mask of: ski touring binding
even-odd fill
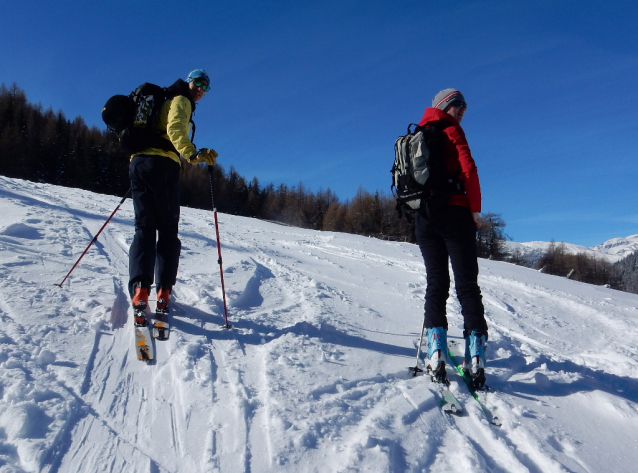
[[[152,332],[155,339],[163,341],[168,339],[170,335],[170,325],[168,319],[168,310],[161,311],[157,310],[152,321],[153,325],[153,329]]]
[[[460,404],[450,389],[450,382],[447,376],[445,361],[438,364],[436,371],[429,366],[427,368],[428,373],[432,382],[437,388],[442,398],[440,402],[441,407],[444,412],[456,414],[462,414],[462,409]]]
[[[484,382],[486,381],[484,368],[481,368],[473,375],[470,370],[464,369],[464,363],[459,363],[456,358],[451,349],[449,349],[448,354],[449,358],[452,362],[457,372],[461,377],[467,386],[468,390],[480,407],[488,422],[492,425],[497,427],[501,427],[502,423],[496,414],[495,407],[489,404],[487,394],[490,390],[489,386]],[[456,346],[455,342],[451,342],[452,346]]]
[[[170,334],[169,313],[169,309],[168,305],[171,298],[171,290],[163,287],[158,287],[157,296],[158,297],[154,317],[152,321],[153,326],[152,331],[153,337],[158,340],[168,340]]]
[[[443,412],[450,414],[461,414],[463,411],[461,405],[450,389],[450,383],[447,377],[446,365],[445,362],[439,363],[436,370],[433,372],[427,360],[424,352],[419,349],[419,340],[414,343],[418,350],[417,361],[416,366],[408,368],[415,378],[420,373],[427,373],[432,383],[436,388],[440,396],[439,404]]]

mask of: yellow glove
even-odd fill
[[[191,164],[197,164],[205,162],[207,165],[211,165],[215,163],[218,156],[217,152],[212,149],[202,148],[190,161]]]

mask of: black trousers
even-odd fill
[[[476,247],[476,228],[471,214],[468,208],[454,205],[447,205],[442,213],[441,219],[430,223],[423,215],[417,214],[415,220],[415,235],[425,263],[427,284],[424,310],[425,328],[442,327],[448,328],[446,313],[446,302],[449,296],[450,279],[448,259],[451,262],[457,295],[464,320],[464,336],[475,330],[487,334],[487,325],[485,319],[481,292],[477,282],[478,274],[478,265]]]
[[[181,248],[181,243],[178,237],[178,226],[180,215],[179,182],[180,178],[180,165],[168,157],[141,155],[134,156],[130,163],[129,170],[135,214],[135,234],[129,253],[129,291],[132,298],[134,291],[134,285],[138,282],[150,289],[155,277],[155,282],[165,287],[171,287],[175,284]]]

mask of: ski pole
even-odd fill
[[[419,339],[419,343],[417,349],[417,353],[415,366],[413,367],[408,368],[410,371],[414,373],[413,376],[416,377],[419,372],[423,372],[423,370],[422,369],[418,367],[418,362],[421,350],[423,336],[425,329],[425,317],[424,317],[421,334]]]
[[[214,214],[215,227],[216,233],[216,244],[218,252],[218,263],[220,267],[221,284],[222,288],[225,322],[224,328],[229,329],[233,327],[228,323],[228,316],[224,282],[222,261],[221,248],[219,236],[217,210],[215,205],[214,196],[213,169],[213,165],[208,165],[209,179],[210,180],[211,196],[212,209]]]
[[[92,244],[96,242],[98,237],[103,230],[115,214],[120,207],[129,196],[132,192],[132,188],[130,188],[112,213],[91,241],[82,254],[65,277],[64,278],[61,283],[55,285],[62,287],[63,284],[75,268],[86,253]]]

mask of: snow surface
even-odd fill
[[[137,360],[133,351],[132,317],[126,292],[128,248],[132,237],[132,202],[126,201],[61,289],[57,286],[119,202],[117,197],[0,177],[0,277],[0,471],[5,472],[487,472],[634,472],[638,463],[638,295],[588,285],[502,262],[480,260],[480,280],[490,328],[487,374],[493,391],[485,399],[503,423],[501,428],[491,425],[458,376],[452,376],[452,388],[466,412],[460,416],[444,414],[439,407],[439,393],[426,377],[411,377],[407,369],[415,363],[414,341],[420,333],[425,282],[422,259],[416,246],[344,234],[297,229],[261,221],[218,214],[232,331],[225,330],[212,211],[183,209],[180,231],[183,244],[181,264],[173,303],[173,328],[169,341],[156,343],[157,362],[149,365]],[[457,299],[448,299],[451,346],[461,343],[462,322]]]

